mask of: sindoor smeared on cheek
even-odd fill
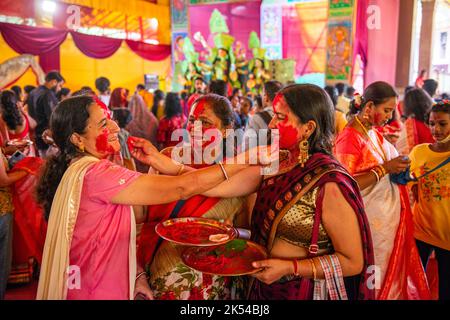
[[[96,138],[96,147],[97,151],[103,154],[112,154],[114,153],[114,149],[108,142],[109,130],[105,129],[104,129],[100,135]]]

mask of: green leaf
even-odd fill
[[[178,264],[176,267],[177,274],[178,273],[183,273],[190,272],[191,270],[190,268],[182,264]]]
[[[225,247],[227,251],[229,251],[231,250],[235,252],[241,252],[245,250],[247,246],[247,244],[245,240],[240,239],[236,239],[227,243]]]
[[[194,279],[194,276],[192,274],[186,273],[181,275],[183,276],[182,277],[186,279],[189,283],[192,283]]]

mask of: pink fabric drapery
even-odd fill
[[[98,36],[93,36],[75,32],[71,31],[71,35],[77,48],[84,54],[89,57],[99,59],[103,59],[111,56],[120,48],[122,41],[121,39],[116,39]]]
[[[59,47],[66,38],[68,32],[61,30],[32,27],[28,26],[2,23],[0,23],[0,31],[5,41],[12,49],[20,54],[30,54],[39,56],[40,65],[45,72],[52,70],[60,70],[60,59]]]
[[[171,53],[171,45],[153,45],[141,42],[133,41],[129,40],[125,40],[129,48],[135,53],[144,59],[154,61],[159,61],[163,60],[168,57]]]
[[[367,9],[369,5],[369,0],[359,0],[357,3],[357,8],[355,28],[355,34],[353,50],[353,58],[352,69],[355,70],[356,65],[357,61],[357,57],[360,56],[361,61],[363,69],[367,65],[368,59],[368,38],[367,15]]]
[[[0,31],[6,42],[12,49],[20,54],[30,54],[39,56],[40,65],[46,73],[51,70],[60,70],[60,46],[66,38],[69,31],[49,28],[34,27],[14,24],[0,23]],[[70,31],[76,46],[85,55],[92,58],[101,59],[109,57],[115,53],[120,47],[123,40],[111,38],[88,35],[80,33],[74,31]],[[152,45],[135,41],[126,40],[127,45],[131,50],[144,59],[152,61],[161,61],[171,55],[171,49],[169,45]]]
[[[296,59],[296,64],[295,77],[310,73],[324,73],[326,65],[326,46],[328,11],[328,1],[318,1],[309,3],[299,3],[295,5],[283,7],[283,58],[288,59]]]

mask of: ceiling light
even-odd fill
[[[56,3],[54,1],[44,0],[42,3],[42,7],[45,12],[47,12],[51,13],[55,12],[56,8]]]

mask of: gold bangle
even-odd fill
[[[146,275],[146,280],[147,278],[147,274],[144,270],[143,272],[140,272],[136,277],[135,281],[137,281],[142,275]]]
[[[218,163],[221,169],[226,180],[229,180],[229,178],[225,169],[222,163],[220,162]]]
[[[180,168],[177,173],[177,176],[181,174],[184,169],[185,165],[184,167],[184,164],[180,164]]]
[[[373,169],[369,172],[371,172],[374,173],[376,177],[377,181],[377,184],[380,180],[380,178],[378,172],[377,174],[377,170]]]
[[[312,268],[313,278],[315,280],[317,280],[317,272],[314,261],[312,260],[314,259],[308,259],[310,263]]]
[[[379,168],[382,173],[382,177],[384,177],[387,173],[386,169],[381,165],[377,166],[377,168]]]

